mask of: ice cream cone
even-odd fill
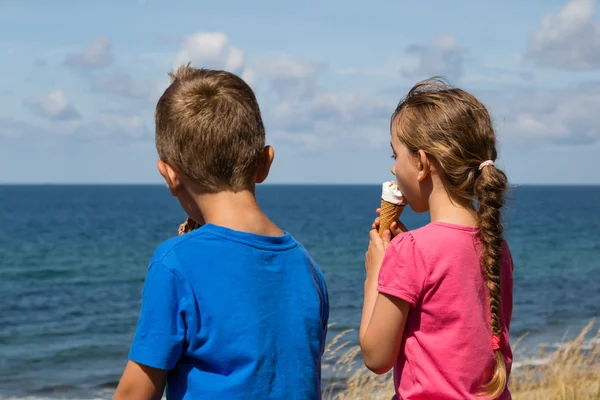
[[[380,221],[379,230],[379,235],[382,236],[385,231],[390,229],[393,222],[397,222],[399,218],[405,207],[404,205],[398,205],[382,200],[381,203]]]
[[[382,191],[380,211],[380,217],[379,234],[381,237],[386,230],[390,230],[392,223],[398,220],[405,207],[406,203],[402,194],[398,188],[395,182],[385,182],[382,186]]]
[[[178,233],[178,235],[182,235],[200,227],[200,225],[196,222],[191,219],[192,218],[187,218],[185,222],[179,226]]]

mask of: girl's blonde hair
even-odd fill
[[[488,289],[492,335],[497,338],[501,337],[502,330],[501,315],[501,271],[503,239],[503,228],[501,220],[501,209],[504,204],[504,195],[508,185],[506,175],[492,164],[479,169],[483,162],[497,159],[496,137],[490,115],[484,105],[472,95],[460,89],[451,87],[440,78],[432,78],[416,84],[400,102],[391,118],[392,131],[411,152],[416,153],[421,150],[438,164],[444,172],[446,189],[453,200],[477,210],[479,236],[482,245],[481,262]],[[507,384],[507,371],[504,358],[497,346],[493,346],[496,358],[495,370],[489,382],[484,382],[482,394],[496,399],[503,393]]]

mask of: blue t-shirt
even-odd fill
[[[158,247],[152,259],[144,286],[140,317],[129,356],[130,360],[144,365],[169,371],[166,391],[168,400],[191,399],[320,399],[321,359],[324,349],[329,311],[328,298],[322,272],[303,247],[291,236],[270,237],[236,231],[209,224],[194,231],[167,241]]]

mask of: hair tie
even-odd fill
[[[495,351],[500,349],[500,337],[494,335],[493,337],[492,335],[491,346],[492,344],[492,349]]]
[[[494,166],[495,164],[493,160],[489,160],[485,161],[480,164],[478,169],[481,170],[485,167],[490,166]]]

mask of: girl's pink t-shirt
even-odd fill
[[[476,394],[481,391],[482,383],[487,383],[495,366],[495,358],[492,345],[488,291],[479,260],[479,247],[476,228],[436,222],[398,236],[388,246],[379,276],[378,288],[380,292],[402,299],[411,305],[403,338],[401,351],[394,369],[395,399],[409,400],[424,399],[483,399]],[[502,335],[500,339],[500,349],[504,356],[509,374],[512,363],[512,353],[509,343],[509,327],[512,313],[513,265],[511,254],[505,242],[503,249],[501,272],[501,309]],[[499,399],[511,399],[508,388]]]

